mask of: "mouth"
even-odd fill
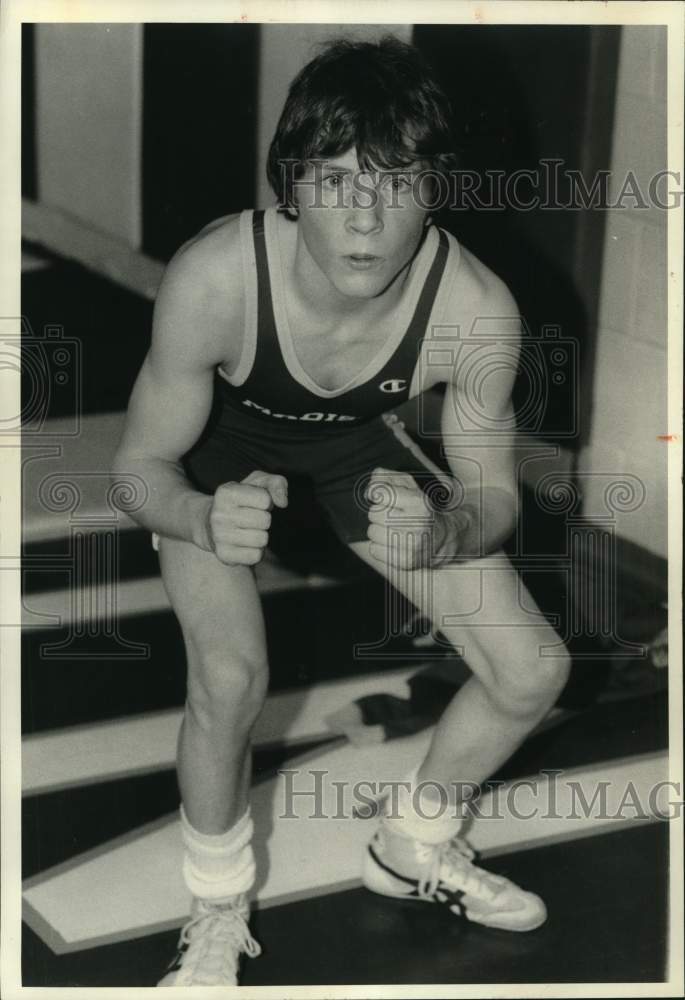
[[[347,254],[344,259],[354,268],[358,270],[366,270],[377,266],[382,262],[383,258],[376,255],[363,253]]]

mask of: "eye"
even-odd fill
[[[324,177],[324,183],[328,186],[335,189],[341,186],[344,180],[344,175],[340,173],[333,173],[335,174],[330,174]]]
[[[386,189],[395,192],[405,192],[411,188],[411,178],[405,174],[397,174],[389,173],[384,176],[383,181],[383,185]]]

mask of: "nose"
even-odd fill
[[[377,205],[369,207],[354,207],[349,210],[346,221],[346,227],[350,232],[366,236],[382,231],[383,227],[383,222],[381,213]]]
[[[371,183],[366,183],[353,192],[346,219],[346,226],[350,232],[366,236],[383,230],[382,205],[376,186]]]

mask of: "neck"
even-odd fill
[[[422,245],[423,239],[412,256],[394,278],[375,296],[369,299],[346,296],[335,289],[318,267],[307,248],[296,224],[288,223],[285,245],[287,252],[285,260],[286,266],[290,269],[298,296],[307,309],[324,312],[330,318],[341,321],[366,314],[381,313],[393,308],[399,301],[405,289],[413,263]]]

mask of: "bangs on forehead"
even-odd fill
[[[323,52],[302,69],[291,85],[268,155],[267,176],[279,201],[293,219],[293,185],[311,162],[344,155],[353,149],[362,170],[406,171],[419,164],[443,174],[452,169],[454,162],[454,139],[451,132],[449,103],[417,49],[388,36],[377,43],[342,40],[330,43]]]
[[[351,121],[348,115],[331,121],[326,128],[319,130],[306,145],[305,159],[309,161],[344,155],[350,148],[355,150],[360,167],[365,170],[383,169],[388,170],[409,168],[422,158],[418,142],[412,137],[416,130],[409,126],[406,132],[400,130],[394,121],[367,121],[360,117]]]

